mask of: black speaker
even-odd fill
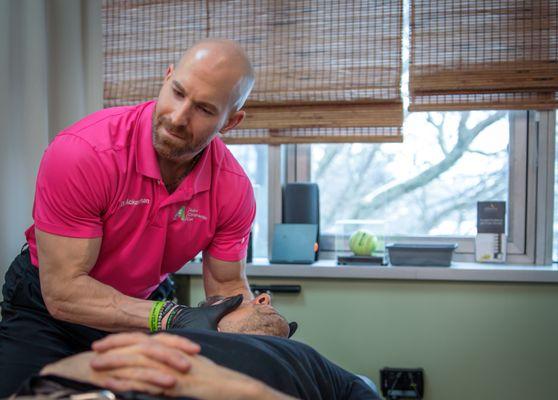
[[[296,183],[288,183],[283,188],[282,215],[282,223],[316,224],[318,227],[316,242],[319,246],[320,225],[319,202],[319,186],[315,183],[298,182]],[[316,261],[318,255],[316,252]]]

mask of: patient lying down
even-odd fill
[[[289,324],[271,305],[269,296],[265,294],[245,303],[222,319],[218,326],[219,332],[204,330],[182,329],[154,335],[139,333],[126,333],[111,335],[93,344],[93,351],[82,353],[46,366],[41,372],[42,377],[32,379],[20,390],[19,395],[36,393],[37,385],[47,382],[66,388],[71,387],[76,393],[106,388],[116,393],[128,391],[143,392],[158,396],[176,396],[189,398],[215,400],[222,399],[318,399],[322,398],[341,399],[379,399],[378,394],[359,378],[329,361],[307,345],[289,339]]]

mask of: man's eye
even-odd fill
[[[199,109],[203,112],[208,115],[213,115],[213,113],[206,107],[202,106],[198,106],[198,110]]]
[[[184,97],[183,93],[177,90],[178,89],[173,89],[173,93],[176,94],[174,95],[180,98],[183,98]]]

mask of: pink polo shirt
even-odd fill
[[[61,132],[48,147],[43,156],[38,173],[33,213],[34,223],[26,232],[32,263],[39,267],[34,228],[56,235],[79,238],[102,237],[101,252],[89,275],[125,294],[139,298],[146,298],[169,274],[176,271],[203,250],[215,258],[227,261],[238,261],[245,257],[249,234],[255,215],[255,201],[251,183],[242,168],[219,138],[215,138],[204,151],[197,164],[175,192],[169,195],[162,181],[155,150],[152,144],[152,116],[156,102],[152,101],[135,106],[111,108],[94,113]]]

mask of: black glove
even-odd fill
[[[202,329],[217,330],[217,324],[224,316],[238,308],[242,302],[243,296],[240,294],[235,296],[224,299],[221,303],[215,305],[202,307],[190,307],[182,305],[177,305],[171,309],[169,319],[167,322],[167,329],[178,328],[191,328]]]

